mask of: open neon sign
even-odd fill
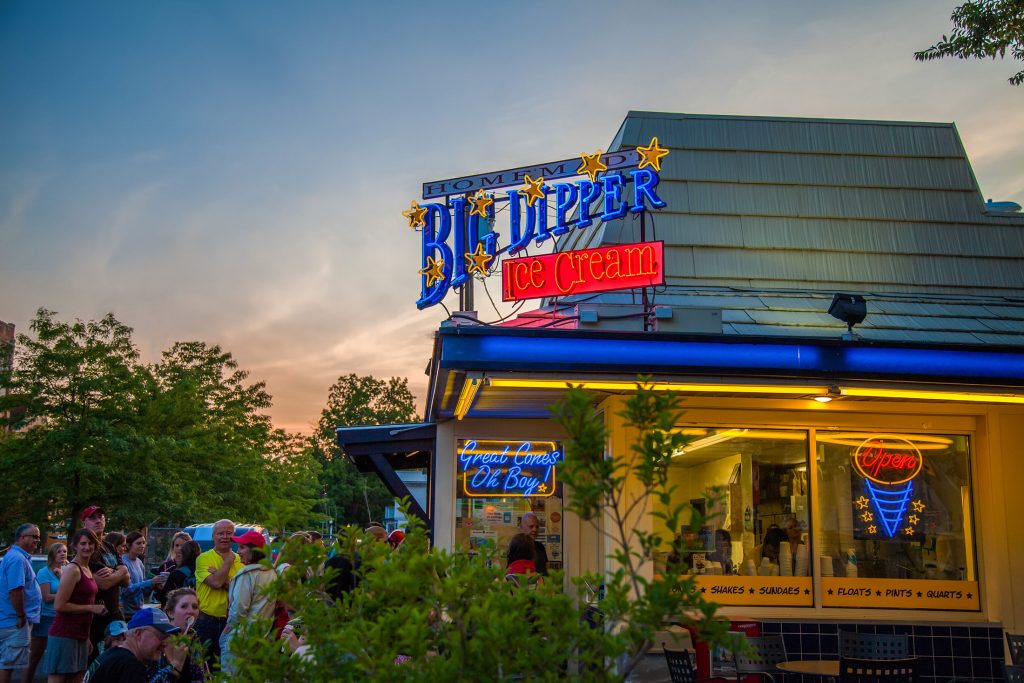
[[[506,441],[464,439],[458,441],[457,476],[461,479],[463,491],[468,497],[549,497],[555,493],[557,466],[564,460],[560,445],[554,442]]]
[[[921,452],[910,440],[894,435],[877,435],[867,439],[856,448],[851,457],[854,469],[863,479],[868,496],[862,496],[854,501],[855,511],[867,532],[872,535],[878,534],[879,528],[891,539],[899,533],[909,537],[913,536],[920,521],[919,513],[923,512],[925,505],[921,500],[914,500],[914,481],[924,465]],[[912,514],[907,515],[908,505],[913,508]]]

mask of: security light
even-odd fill
[[[827,314],[847,324],[849,333],[852,334],[854,325],[858,324],[864,320],[866,316],[866,303],[863,296],[852,294],[835,293]]]

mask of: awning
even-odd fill
[[[405,483],[398,475],[399,470],[428,469],[428,477],[433,478],[436,431],[435,423],[415,423],[409,424],[336,428],[337,442],[351,462],[362,472],[373,472],[379,477],[391,494],[397,498],[409,497],[410,503],[410,513],[421,519],[433,533],[432,515],[433,509],[432,481],[428,487],[428,510],[424,510],[411,494]]]

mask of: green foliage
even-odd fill
[[[955,8],[951,16],[954,27],[950,36],[943,35],[942,40],[927,49],[914,54],[916,60],[925,61],[951,56],[961,58],[1004,58],[1008,49],[1015,60],[1024,61],[1024,0],[972,0]],[[1024,84],[1024,69],[1007,79],[1013,85]]]
[[[273,681],[509,681],[516,680],[557,681],[582,678],[571,674],[581,665],[587,669],[586,681],[618,680],[604,665],[607,643],[603,632],[584,623],[572,598],[561,590],[561,576],[554,575],[535,589],[515,588],[504,580],[497,558],[428,549],[424,526],[413,517],[401,550],[393,553],[387,545],[364,538],[358,528],[350,527],[339,537],[338,552],[349,558],[360,557],[360,585],[337,602],[325,598],[324,591],[333,571],[300,582],[307,569],[319,568],[324,551],[309,545],[274,588],[301,616],[311,657],[292,656],[280,643],[265,638],[267,624],[249,624],[247,634],[232,641],[233,651],[244,663],[234,680],[260,682]],[[399,654],[412,659],[402,664],[394,663]]]
[[[85,505],[96,502],[108,509],[111,528],[133,528],[159,521],[182,524],[224,517],[263,521],[272,516],[305,523],[312,519],[319,465],[295,438],[273,429],[264,411],[272,401],[262,382],[247,384],[247,375],[228,352],[201,342],[177,342],[152,366],[142,365],[129,328],[109,314],[98,321],[61,322],[53,312],[41,308],[31,326],[32,336],[19,334],[15,368],[0,377],[0,384],[10,390],[0,409],[22,407],[12,413],[17,431],[0,441],[0,476],[23,484],[0,491],[0,528],[30,519],[43,526],[71,531]]]
[[[573,390],[554,413],[569,434],[562,476],[566,484],[567,506],[606,535],[613,547],[611,569],[607,575],[590,574],[573,580],[574,591],[563,592],[563,576],[556,571],[534,590],[513,587],[502,578],[501,558],[429,548],[422,523],[411,517],[405,543],[398,552],[362,536],[358,528],[350,527],[339,538],[337,552],[359,566],[360,584],[335,602],[325,592],[334,570],[318,571],[325,556],[316,546],[306,546],[271,590],[300,616],[310,650],[307,656],[292,655],[282,642],[266,638],[268,624],[250,624],[231,646],[241,665],[240,681],[514,681],[622,681],[649,648],[656,632],[669,622],[694,624],[705,641],[735,649],[740,640],[727,632],[729,621],[716,618],[717,606],[704,600],[677,563],[663,576],[651,576],[651,558],[665,542],[633,522],[646,513],[657,515],[672,528],[682,528],[685,515],[694,531],[708,521],[684,504],[673,504],[672,488],[665,488],[671,454],[685,442],[673,429],[679,417],[677,398],[642,388],[626,402],[623,417],[636,436],[627,454],[607,456],[604,417],[594,410],[592,398]],[[587,586],[606,585],[599,618],[584,598]],[[399,665],[395,661],[400,654],[411,659]]]
[[[653,572],[654,557],[671,549],[659,534],[644,531],[643,517],[648,514],[663,521],[668,529],[697,531],[709,521],[686,503],[674,499],[674,487],[666,486],[671,456],[686,444],[687,438],[674,429],[681,415],[679,399],[672,393],[649,390],[641,377],[635,394],[626,399],[620,416],[633,437],[627,454],[607,453],[609,440],[603,415],[595,409],[595,399],[579,388],[570,389],[563,401],[553,408],[553,413],[568,435],[561,475],[568,492],[567,507],[589,523],[610,543],[614,569],[609,575],[589,574],[575,580],[580,590],[604,583],[606,594],[602,607],[609,632],[626,655],[619,666],[624,675],[633,669],[651,647],[655,632],[669,622],[694,625],[703,640],[735,650],[740,642],[728,634],[729,621],[716,619],[717,604],[707,602],[695,588],[694,579],[679,562],[671,562],[662,576]]]
[[[386,507],[392,503],[392,497],[376,476],[359,472],[346,458],[336,443],[335,428],[341,426],[355,426],[408,423],[415,419],[415,399],[405,378],[391,378],[386,381],[374,377],[349,374],[340,377],[330,388],[327,405],[321,414],[314,440],[314,454],[323,466],[321,484],[330,506],[342,523],[364,526],[371,520],[380,520]]]

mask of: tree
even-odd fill
[[[407,379],[393,377],[386,381],[370,376],[358,376],[354,373],[342,376],[330,387],[327,405],[321,413],[314,439],[314,454],[323,467],[321,480],[326,498],[336,509],[343,523],[363,526],[372,519],[380,520],[386,507],[392,503],[393,498],[376,476],[358,471],[345,456],[336,443],[335,427],[409,423],[415,418],[415,398],[409,389]]]
[[[943,35],[942,40],[930,47],[914,54],[915,60],[926,61],[951,56],[962,58],[1004,58],[1008,48],[1015,60],[1024,61],[1024,0],[972,0],[955,8],[951,16],[954,27],[950,36]],[[1013,85],[1024,83],[1024,69],[1007,79]]]
[[[0,385],[10,389],[0,408],[22,406],[10,419],[18,430],[0,440],[0,477],[19,484],[0,491],[0,526],[10,526],[29,519],[42,525],[74,531],[83,507],[96,502],[110,510],[111,528],[134,528],[160,521],[181,524],[227,516],[248,521],[289,520],[304,524],[313,519],[318,465],[307,448],[300,448],[297,439],[274,429],[264,411],[272,402],[263,382],[251,383],[228,351],[200,342],[177,342],[152,366],[142,365],[129,328],[109,314],[98,321],[59,322],[53,312],[41,308],[30,328],[35,336],[19,335],[16,367],[0,375]]]

